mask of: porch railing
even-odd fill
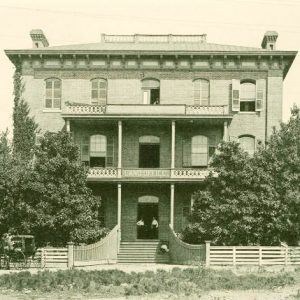
[[[178,115],[182,116],[184,115],[191,116],[196,115],[227,115],[229,112],[227,105],[200,106],[190,105],[175,105],[168,104],[156,105],[149,105],[139,104],[133,105],[127,104],[119,105],[115,104],[101,105],[77,104],[70,104],[68,102],[64,109],[63,113],[69,115],[67,114],[76,115],[120,115]]]
[[[88,178],[117,178],[117,168],[102,168],[94,167],[89,169]]]
[[[181,168],[174,169],[160,168],[124,168],[119,170],[119,173],[117,168],[101,168],[95,167],[90,169],[88,175],[88,179],[113,179],[120,178],[127,179],[131,178],[148,179],[152,178],[155,179],[203,179],[207,177],[211,171],[210,169],[203,169]]]
[[[169,225],[169,242],[170,258],[172,263],[179,264],[194,264],[205,263],[206,259],[205,254],[206,248],[205,250],[205,245],[196,245],[188,244],[179,239],[173,229]]]
[[[122,177],[131,178],[170,178],[170,169],[149,169],[138,168],[134,169],[123,169],[122,172]]]
[[[74,266],[94,265],[99,264],[116,263],[117,259],[119,244],[119,236],[120,232],[119,227],[117,224],[105,238],[93,244],[80,246],[74,246]]]

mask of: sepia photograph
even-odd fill
[[[123,300],[199,299],[204,300],[300,300],[300,57],[300,0],[143,0],[0,0],[0,300],[104,299]]]

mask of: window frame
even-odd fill
[[[44,107],[45,111],[59,111],[61,110],[62,90],[62,83],[61,79],[55,77],[51,77],[46,79],[45,80],[45,96]],[[51,107],[47,107],[47,101],[50,100],[51,102]],[[59,107],[55,107],[55,101],[59,101]],[[55,86],[55,82],[59,82],[59,88],[56,88]],[[59,97],[56,97],[55,92],[55,91],[59,91]],[[50,92],[51,96],[48,97],[48,89]],[[50,82],[51,86],[52,87],[47,87],[47,86]]]
[[[256,82],[255,80],[247,79],[245,80],[241,80],[240,83],[240,97],[239,112],[244,113],[249,113],[256,112],[256,97],[257,97],[256,93],[257,87]],[[243,97],[243,93],[242,88],[244,86],[243,85],[251,84],[253,89],[254,90],[250,92],[254,94],[253,95],[251,98],[245,97]],[[245,105],[243,104],[248,103],[248,105],[252,105],[253,107],[252,109],[242,110],[241,108],[242,104]]]
[[[91,84],[91,104],[94,105],[106,105],[107,103],[108,82],[106,78],[93,78],[90,80]],[[101,91],[105,91],[105,97],[100,97],[101,93]],[[93,83],[96,82],[97,82],[97,87],[95,88],[93,87]],[[97,96],[98,97],[93,97],[93,92],[95,92],[96,90]],[[105,83],[105,88],[101,87],[101,83]]]
[[[145,105],[156,105],[160,104],[160,80],[156,78],[145,78],[141,80],[142,98],[142,103]],[[158,100],[151,103],[151,98],[152,90],[158,90]],[[153,83],[156,82],[156,84],[150,85],[145,84],[146,82],[150,82],[152,81]]]
[[[194,106],[209,106],[210,104],[210,80],[203,78],[197,78],[193,80],[193,96]],[[203,96],[204,92],[203,85],[204,81],[207,85],[207,99],[204,99]],[[196,99],[196,91],[200,92],[199,93],[199,99]],[[199,82],[199,87],[197,87],[197,85]],[[203,103],[204,101],[206,102],[207,100],[207,103]],[[199,103],[196,103],[197,102]]]
[[[209,158],[209,139],[207,136],[203,135],[196,135],[191,137],[191,167],[197,168],[198,167],[206,167],[208,166]],[[206,151],[204,152],[201,151],[202,147],[203,148],[203,145],[201,143],[197,145],[199,146],[200,145],[199,151],[196,151],[194,150],[196,145],[195,146],[194,140],[195,142],[196,138],[205,138],[206,142],[205,148],[206,146]],[[194,156],[198,156],[197,155],[205,156],[206,158],[206,162],[203,164],[194,164],[193,160],[197,160],[195,158],[193,159]]]

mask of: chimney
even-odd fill
[[[48,47],[49,45],[48,41],[46,37],[41,29],[34,29],[30,31],[30,35],[33,43],[33,48],[41,48]]]
[[[276,48],[276,41],[278,37],[278,33],[275,31],[267,31],[264,35],[261,45],[262,48],[268,50],[275,50]]]

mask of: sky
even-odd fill
[[[12,132],[13,78],[14,67],[4,53],[3,49],[18,49],[31,48],[30,29],[43,29],[51,46],[71,44],[99,42],[101,33],[114,34],[133,34],[137,33],[152,34],[207,34],[207,42],[212,43],[259,47],[264,34],[267,30],[276,30],[279,34],[276,46],[278,50],[300,50],[300,0],[174,0],[42,0],[0,0],[0,76],[1,80],[0,97],[0,132],[7,129]],[[290,115],[290,109],[294,102],[300,106],[300,53],[296,58],[284,82],[283,99],[283,120],[287,121]]]

